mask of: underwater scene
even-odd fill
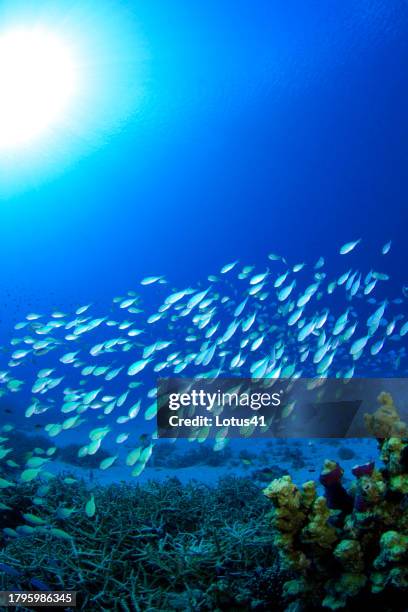
[[[402,0],[312,1],[131,1],[6,0],[0,4],[0,478],[0,609],[148,612],[309,612],[325,610],[404,612],[408,611],[408,187],[406,182],[408,151],[408,3]],[[273,404],[261,404],[270,391]]]

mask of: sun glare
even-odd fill
[[[75,65],[69,49],[59,37],[50,31],[40,28],[28,28],[20,27],[0,34],[0,149],[7,150],[29,146],[33,141],[44,135],[61,122],[75,92],[77,83]]]

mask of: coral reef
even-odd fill
[[[123,482],[112,485],[97,485],[74,478],[70,473],[55,475],[44,470],[36,479],[26,482],[0,477],[0,590],[32,589],[77,590],[78,610],[223,612],[266,611],[310,612],[326,609],[359,612],[367,607],[372,612],[405,612],[408,589],[408,437],[378,435],[382,467],[377,469],[373,461],[356,465],[353,469],[354,480],[349,486],[344,483],[342,467],[334,460],[326,460],[318,483],[309,480],[300,488],[275,464],[265,467],[265,462],[276,456],[290,458],[291,465],[304,463],[303,448],[299,443],[291,447],[278,441],[259,453],[244,451],[217,456],[218,465],[242,465],[249,478],[226,477],[211,487],[196,481],[184,485],[176,478],[139,484]],[[209,447],[205,444],[184,453],[163,442],[157,455],[156,466],[211,465]],[[380,407],[367,422],[374,432],[404,431],[391,397],[381,393]],[[332,445],[336,456],[351,457],[348,448]],[[263,493],[257,484],[275,477]],[[66,450],[74,463],[77,453],[74,445]]]
[[[402,437],[408,437],[408,424],[401,420],[398,412],[394,404],[392,396],[388,392],[383,392],[379,395],[378,399],[380,406],[374,414],[365,414],[364,417],[366,427],[370,434],[377,438]]]
[[[142,611],[165,611],[262,610],[279,609],[278,600],[284,576],[278,568],[276,551],[268,532],[267,512],[270,506],[259,489],[248,479],[230,477],[223,479],[213,488],[194,482],[184,486],[176,479],[139,485],[123,483],[89,489],[87,484],[62,475],[40,484],[21,483],[7,489],[7,504],[15,510],[2,518],[3,539],[0,545],[0,589],[29,588],[33,582],[54,589],[72,589],[78,592],[78,610]],[[38,497],[41,488],[42,505],[35,505],[32,500]]]
[[[380,452],[384,467],[376,469],[373,462],[355,466],[353,473],[356,479],[349,492],[342,485],[343,469],[334,461],[326,461],[320,479],[326,494],[318,497],[314,481],[306,482],[300,490],[287,475],[273,481],[264,491],[274,506],[270,518],[274,532],[274,542],[280,550],[281,568],[295,572],[295,577],[285,582],[282,595],[287,602],[287,610],[313,610],[322,608],[356,610],[363,605],[374,610],[405,611],[408,585],[408,438],[391,437],[379,440]],[[380,426],[385,412],[386,422],[391,418],[392,423],[388,431],[395,426],[401,431],[392,398],[386,394],[380,394],[381,407],[369,422],[377,432],[385,433],[386,429]]]

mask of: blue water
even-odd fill
[[[143,6],[121,3],[118,12],[129,11],[143,36],[147,50],[143,100],[135,112],[91,154],[75,159],[62,173],[50,174],[34,187],[8,195],[0,209],[0,256],[3,263],[1,289],[2,319],[12,320],[34,302],[44,306],[72,304],[103,299],[132,287],[145,273],[163,273],[179,287],[218,269],[225,262],[236,258],[249,263],[261,262],[270,250],[283,253],[291,259],[315,259],[350,238],[364,236],[367,245],[363,255],[371,263],[380,243],[392,237],[395,245],[389,257],[396,285],[405,282],[407,207],[406,163],[407,153],[407,87],[406,76],[408,12],[407,3],[363,0],[351,3],[249,2],[220,3],[211,1],[191,6],[183,2],[152,1]],[[87,124],[81,125],[83,139],[87,137]]]
[[[73,311],[82,304],[93,302],[96,316],[109,313],[112,297],[137,288],[141,277],[162,273],[169,281],[168,289],[196,286],[227,262],[236,259],[264,270],[269,252],[281,253],[293,263],[326,257],[328,272],[341,273],[337,255],[339,247],[347,240],[364,239],[355,266],[384,270],[392,277],[379,297],[397,298],[406,283],[408,196],[406,177],[408,122],[407,115],[408,3],[361,0],[350,3],[284,1],[184,3],[153,0],[143,5],[125,2],[109,9],[128,22],[127,31],[142,39],[141,98],[102,139],[87,130],[86,120],[78,128],[67,160],[58,168],[44,166],[37,180],[26,181],[23,170],[21,182],[4,192],[0,209],[1,311],[1,342],[6,345],[14,334],[13,326],[29,312]],[[381,376],[400,375],[407,370],[393,371],[389,361],[373,360],[373,371],[366,364],[364,374]],[[126,75],[126,56],[98,68],[98,57],[92,58],[103,82],[104,70]],[[144,306],[149,315],[157,305],[156,292],[145,293]],[[393,246],[386,260],[380,254],[381,245],[392,238]],[[82,140],[92,140],[86,153],[74,144]],[[40,151],[46,160],[52,152]]]

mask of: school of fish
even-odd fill
[[[384,271],[359,270],[354,263],[362,240],[356,240],[342,245],[337,254],[344,269],[335,279],[325,272],[326,262],[322,256],[313,264],[287,262],[285,258],[271,253],[263,271],[236,261],[226,264],[201,286],[169,291],[168,282],[161,276],[148,276],[141,281],[139,290],[113,299],[114,316],[95,313],[96,307],[90,304],[78,306],[74,312],[30,313],[14,327],[20,335],[12,339],[5,365],[0,371],[0,397],[20,392],[24,398],[30,397],[19,416],[32,421],[48,417],[43,430],[56,444],[47,449],[34,448],[22,466],[7,457],[12,450],[14,425],[5,423],[0,429],[0,462],[15,474],[15,478],[0,478],[0,490],[10,487],[18,480],[29,482],[38,479],[37,497],[40,501],[49,473],[47,469],[57,449],[58,436],[75,429],[87,438],[77,454],[79,458],[95,455],[102,446],[110,452],[98,465],[102,471],[116,465],[127,466],[135,478],[140,475],[151,457],[157,438],[154,428],[140,436],[144,422],[154,421],[157,411],[156,378],[182,376],[206,378],[225,377],[268,378],[328,377],[347,378],[376,373],[402,377],[406,371],[408,320],[407,311],[408,287],[403,286],[396,296],[382,297],[390,277]],[[227,445],[226,432],[222,432],[214,444],[215,452]],[[95,513],[94,500],[90,497],[85,510],[89,517]],[[158,304],[154,312],[145,312],[144,301]],[[379,251],[385,257],[392,247],[388,241]],[[205,439],[205,432],[199,431],[192,438],[201,442]],[[67,517],[73,509],[63,509]]]

